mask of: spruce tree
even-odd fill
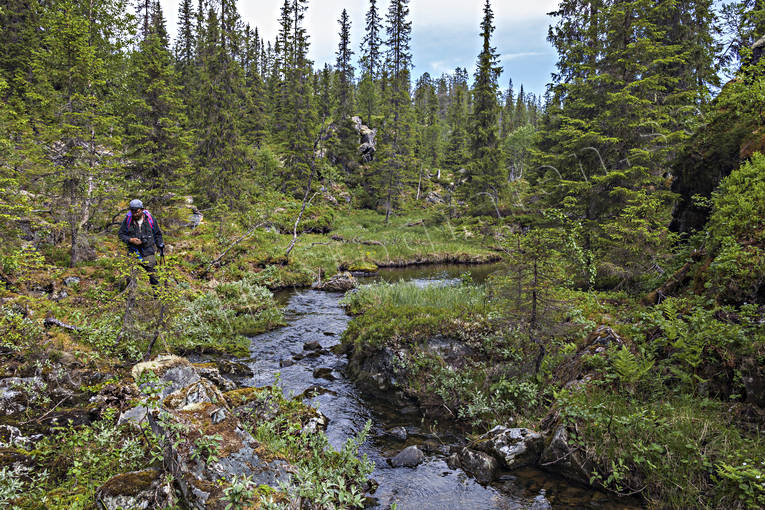
[[[338,49],[336,53],[336,68],[338,83],[337,90],[338,104],[338,111],[337,120],[347,119],[353,112],[353,86],[354,68],[351,61],[351,57],[353,53],[350,42],[350,35],[351,23],[347,12],[344,8],[338,21],[340,27]]]
[[[61,0],[55,9],[47,9],[42,24],[44,28],[42,44],[35,56],[36,92],[41,101],[42,123],[46,131],[40,135],[51,149],[51,160],[58,170],[50,175],[49,189],[54,190],[58,203],[54,210],[67,225],[70,243],[70,262],[72,266],[95,256],[89,242],[88,227],[96,213],[98,205],[107,199],[106,193],[119,165],[118,123],[106,100],[113,89],[105,86],[112,70],[121,67],[120,36],[126,28],[128,21],[119,3],[111,0],[104,0],[85,3],[68,0]]]
[[[198,136],[195,154],[198,171],[196,175],[198,188],[206,190],[206,198],[211,202],[222,201],[230,206],[246,206],[246,197],[242,195],[243,176],[246,169],[245,151],[241,133],[244,90],[243,73],[239,64],[226,49],[228,41],[233,39],[232,35],[223,33],[232,28],[230,23],[224,23],[214,8],[209,8],[204,36],[199,55],[202,66],[200,74],[201,90],[198,98],[200,113],[197,128]],[[221,17],[232,19],[233,13],[227,12],[233,5],[222,5]]]
[[[378,113],[379,91],[378,81],[381,67],[381,33],[382,29],[380,17],[375,0],[370,0],[370,5],[365,17],[365,35],[362,41],[360,54],[361,78],[359,85],[359,102],[366,122],[371,125],[373,121],[372,117]]]
[[[186,123],[180,93],[181,89],[168,46],[167,35],[159,2],[154,2],[151,24],[134,57],[133,87],[137,94],[131,109],[128,125],[126,153],[130,168],[143,180],[145,187],[165,189],[178,182],[178,178],[186,177],[189,166],[190,139],[184,127]]]
[[[408,20],[409,12],[408,0],[392,0],[386,16],[387,50],[386,58],[389,87],[386,109],[390,127],[385,136],[390,144],[390,156],[386,162],[387,170],[384,176],[386,222],[388,222],[394,201],[397,197],[397,191],[408,165],[410,138],[410,129],[413,123],[409,117],[411,113],[410,83],[411,55],[410,51],[411,31],[411,21]]]
[[[194,60],[194,55],[195,41],[193,24],[196,15],[193,9],[192,0],[182,0],[178,12],[178,35],[175,42],[175,54],[181,77],[182,83],[186,83],[189,77],[190,68],[193,64]]]
[[[478,60],[473,91],[473,109],[470,119],[470,146],[473,160],[469,166],[463,193],[472,199],[478,194],[489,194],[496,203],[505,181],[498,135],[498,123],[499,107],[497,97],[497,82],[501,69],[498,65],[498,57],[496,51],[491,45],[491,37],[495,28],[493,24],[493,14],[489,0],[485,0],[484,9],[484,16],[481,24],[483,44]],[[477,197],[474,203],[487,202]]]

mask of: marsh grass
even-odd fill
[[[436,283],[423,286],[408,282],[388,283],[382,282],[369,285],[363,285],[354,292],[350,293],[344,298],[343,303],[351,314],[359,314],[372,309],[384,307],[424,307],[458,311],[477,310],[486,311],[487,297],[483,286],[463,285],[453,285],[442,283]]]

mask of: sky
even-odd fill
[[[484,0],[410,0],[410,17],[412,25],[413,78],[427,72],[436,77],[457,67],[466,67],[472,77],[477,56],[481,48],[480,25]],[[505,90],[511,77],[516,93],[522,83],[526,91],[542,94],[553,70],[556,59],[555,51],[546,40],[547,29],[551,19],[545,14],[555,9],[558,0],[492,0],[496,28],[492,42],[499,55],[503,72],[500,78],[500,86]],[[338,20],[343,8],[347,9],[352,23],[351,37],[354,59],[358,58],[359,47],[364,31],[364,17],[368,7],[368,0],[310,0],[306,19],[306,27],[311,41],[310,56],[317,67],[323,67],[324,62],[334,63],[339,31]],[[265,40],[273,41],[278,31],[277,21],[283,0],[238,0],[238,7],[243,21],[258,29]],[[160,0],[170,33],[176,33],[178,0]],[[378,9],[384,19],[388,4],[387,0],[378,0]]]

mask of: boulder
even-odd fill
[[[301,433],[306,434],[312,434],[317,432],[326,430],[329,423],[329,419],[324,415],[317,410],[315,416],[311,417],[303,427],[301,430]]]
[[[380,349],[366,350],[354,349],[351,353],[347,369],[350,376],[362,391],[372,396],[385,400],[398,407],[400,413],[404,413],[404,408],[413,403],[402,394],[400,382],[406,377],[404,360],[406,355],[403,351],[393,349],[389,347],[384,347]]]
[[[329,367],[322,367],[316,368],[313,372],[313,378],[320,378],[325,379],[331,381],[335,380],[336,378],[333,374],[333,369]]]
[[[139,363],[134,366],[131,370],[131,375],[137,382],[144,372],[150,371],[159,377],[163,376],[165,372],[173,368],[180,367],[190,367],[191,365],[187,359],[172,355],[165,355],[163,356],[159,356],[153,360]]]
[[[336,292],[345,292],[354,288],[358,285],[358,282],[350,272],[344,271],[345,272],[338,273],[329,278],[329,279],[319,283],[316,287],[316,289],[325,291]]]
[[[152,469],[125,473],[114,476],[97,489],[95,498],[98,506],[101,510],[135,509],[139,510],[171,507],[175,505],[175,495],[170,484],[164,478],[159,471]]]
[[[210,403],[215,404],[224,402],[223,395],[214,384],[207,380],[201,378],[196,381],[178,390],[171,393],[165,397],[163,402],[164,406],[170,409],[179,410],[185,409],[189,406],[205,403]]]
[[[504,467],[510,470],[536,464],[543,448],[543,439],[541,434],[525,428],[509,428],[502,426],[497,426],[479,438],[471,447],[491,455],[500,461]]]
[[[220,359],[216,362],[220,373],[231,376],[238,377],[252,377],[254,374],[251,368],[245,364],[237,361]]]
[[[216,385],[218,389],[224,392],[236,389],[236,384],[232,381],[221,375],[220,370],[216,367],[207,366],[203,364],[204,365],[195,365],[198,374],[209,381]]]
[[[195,207],[190,208],[192,211],[188,219],[188,223],[185,225],[193,229],[199,226],[203,219],[203,214]]]
[[[141,406],[136,406],[120,414],[117,425],[127,425],[131,427],[140,428],[141,423],[145,422],[147,419],[148,408]]]
[[[415,467],[424,461],[424,454],[418,446],[409,446],[400,452],[390,460],[390,464],[394,467]]]
[[[494,480],[498,467],[498,462],[493,456],[481,451],[472,450],[468,448],[464,448],[457,454],[459,461],[459,465],[463,470],[474,478],[480,483],[485,484],[489,483]]]

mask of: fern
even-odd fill
[[[652,359],[638,358],[626,347],[622,345],[622,348],[614,353],[611,358],[612,366],[622,384],[628,387],[633,387],[643,379],[654,366],[654,362]]]

